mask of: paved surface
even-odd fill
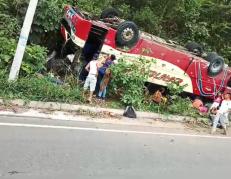
[[[59,121],[21,118],[11,118],[0,116],[0,179],[14,179],[70,179],[74,178],[83,179],[115,179],[168,178],[211,178],[224,177],[229,178],[231,169],[231,138],[216,137],[203,135],[197,136],[180,129],[180,131],[173,128],[166,132],[164,128],[145,127],[114,125],[84,122]]]

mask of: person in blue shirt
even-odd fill
[[[116,58],[115,55],[111,55],[109,58],[108,57],[102,67],[99,68],[99,72],[98,85],[98,98],[103,99],[105,99],[106,95],[107,87],[111,77],[111,72],[108,68],[113,64],[115,63],[113,62]]]

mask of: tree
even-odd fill
[[[222,1],[212,0],[210,1],[205,1],[202,5],[200,11],[201,17],[200,15],[200,20],[205,22],[207,23],[207,27],[209,34],[209,38],[205,41],[208,45],[208,47],[224,56],[226,58],[227,62],[230,62],[231,58],[231,45],[230,40],[231,42],[231,35],[230,37],[231,31],[231,18],[230,20],[231,12],[231,5],[230,1],[224,0]]]

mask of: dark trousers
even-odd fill
[[[103,78],[103,75],[99,73],[97,78],[96,91],[95,89],[96,94],[98,94],[100,90],[100,85]]]

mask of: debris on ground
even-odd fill
[[[188,128],[194,128],[194,129],[198,127],[203,128],[208,128],[209,126],[209,120],[195,119],[194,119],[193,118],[189,120],[185,120],[185,123]]]

